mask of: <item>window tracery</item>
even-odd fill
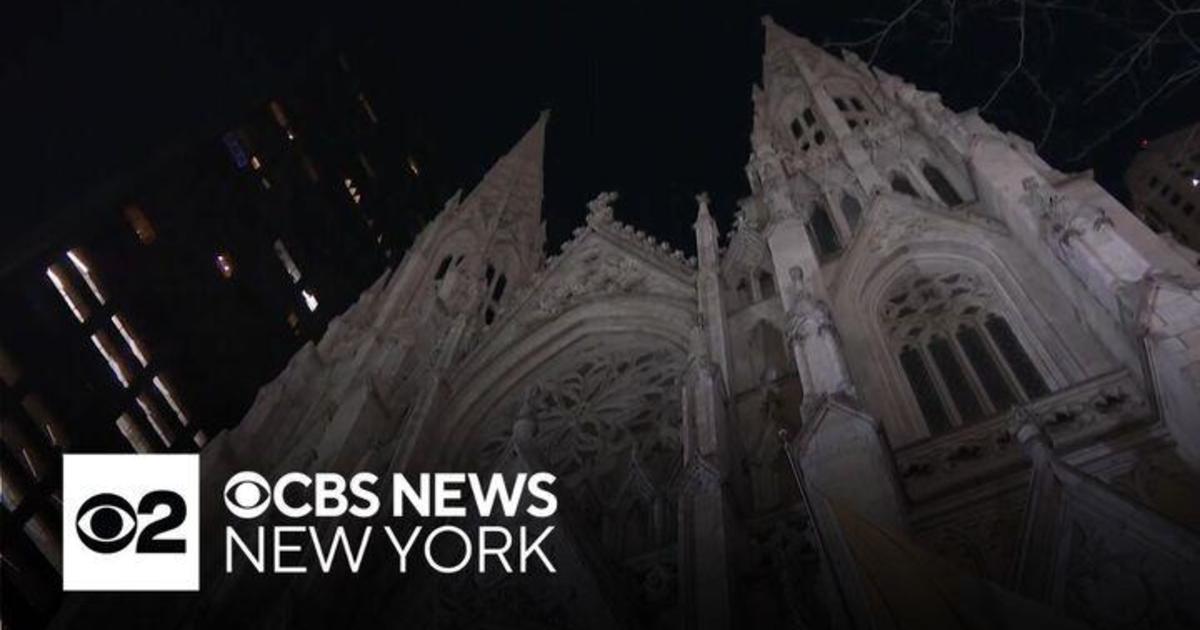
[[[944,270],[936,273],[915,272],[901,277],[885,296],[880,317],[889,342],[931,434],[936,435],[1005,411],[1021,402],[1046,396],[1050,392],[1043,377],[1009,323],[991,287],[974,274],[960,270]]]
[[[611,344],[596,343],[570,355],[570,360],[551,368],[531,388],[500,407],[503,428],[482,443],[479,460],[493,466],[511,443],[513,421],[522,413],[536,426],[532,440],[543,460],[591,522],[602,529],[600,539],[615,541],[614,551],[642,553],[649,544],[670,541],[676,533],[671,521],[652,517],[655,512],[674,510],[673,504],[654,507],[655,502],[671,496],[682,459],[680,435],[682,377],[686,360],[681,350],[663,344],[612,349]],[[634,526],[647,528],[642,531],[629,531]]]

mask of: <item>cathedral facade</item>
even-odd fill
[[[1195,627],[1200,622],[1197,472],[1200,466],[1200,274],[1193,253],[1152,233],[1089,176],[1055,171],[1030,145],[848,54],[839,59],[767,20],[762,85],[753,88],[754,122],[746,173],[752,194],[741,202],[733,230],[720,234],[704,194],[697,196],[694,258],[622,222],[616,193],[598,194],[584,224],[554,257],[543,254],[542,161],[548,114],[544,114],[468,195],[452,197],[402,260],[264,389],[239,427],[214,437],[202,453],[207,498],[234,472],[553,471],[561,504],[552,549],[559,576],[396,576],[393,558],[371,559],[357,575],[282,578],[246,571],[224,574],[219,556],[206,559],[200,596],[155,606],[156,627],[342,627],[683,628]],[[65,624],[84,615],[129,615],[130,602],[76,600],[63,611]],[[206,528],[221,520],[209,509]]]

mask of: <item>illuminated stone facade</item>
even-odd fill
[[[601,193],[560,255],[543,256],[542,165],[546,113],[469,195],[453,197],[400,263],[267,386],[239,427],[215,437],[203,453],[210,494],[235,470],[290,471],[552,470],[560,477],[556,576],[395,576],[394,558],[370,559],[360,575],[283,580],[246,571],[224,576],[214,551],[202,597],[176,610],[179,628],[229,624],[262,627],[377,627],[392,622],[415,627],[729,628],[760,627],[1072,627],[1068,618],[1109,627],[1160,627],[1199,618],[1194,596],[1200,555],[1194,469],[1200,456],[1200,271],[1086,176],[1060,173],[1038,158],[1030,145],[850,55],[838,59],[767,20],[763,83],[755,89],[749,188],[730,233],[720,234],[704,195],[697,196],[695,259],[618,220],[618,195]],[[211,509],[205,518],[218,527],[224,516]]]

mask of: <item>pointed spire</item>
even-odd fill
[[[843,63],[822,48],[812,43],[809,39],[796,35],[777,24],[768,14],[762,17],[765,34],[764,60],[782,51],[790,51],[796,54],[798,61],[812,70],[823,64],[831,62],[838,64]],[[764,71],[771,66],[764,63]],[[764,82],[768,79],[764,75]]]
[[[550,110],[543,110],[537,120],[508,153],[497,161],[465,200],[463,206],[479,211],[486,217],[495,218],[498,212],[504,215],[503,222],[511,224],[530,222],[535,225],[540,223],[543,188],[543,167],[545,132]]]
[[[550,111],[546,109],[541,111],[535,123],[516,144],[507,157],[520,159],[536,166],[540,172],[543,160],[546,125],[549,119]]]

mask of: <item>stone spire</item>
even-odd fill
[[[541,214],[543,194],[543,163],[546,128],[550,110],[543,110],[536,121],[506,155],[499,159],[460,205],[458,211],[481,230],[479,247],[482,252],[490,251],[496,244],[505,242],[517,245],[519,256],[525,259],[523,268],[530,271],[539,265],[545,240],[545,230]],[[510,274],[509,281],[518,280]]]
[[[474,204],[487,217],[494,218],[500,214],[508,215],[511,221],[521,215],[539,220],[543,190],[543,162],[546,125],[549,117],[549,110],[543,110],[534,124],[505,156],[499,159],[467,197],[462,206],[470,207]]]
[[[780,26],[769,16],[763,16],[762,21],[765,33],[764,60],[764,84],[773,79],[771,70],[779,70],[781,65],[768,63],[769,59],[779,58],[785,55],[794,62],[801,64],[810,71],[829,63],[839,64],[843,62],[805,38],[794,34]]]

